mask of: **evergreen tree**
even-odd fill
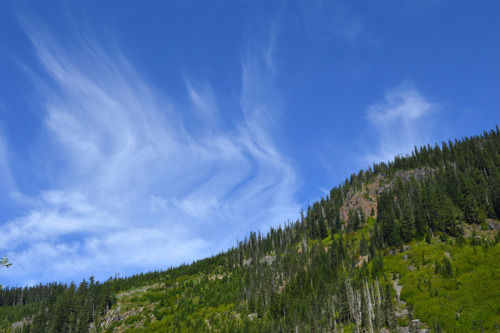
[[[340,283],[339,285],[338,296],[338,304],[337,308],[339,309],[339,319],[342,323],[346,323],[349,322],[350,318],[350,311],[348,299],[346,283],[345,278],[343,278]]]
[[[415,231],[415,220],[413,210],[411,205],[406,195],[404,195],[402,201],[402,207],[401,226],[401,230],[402,240],[405,242],[409,242],[413,239]]]
[[[324,239],[324,238],[328,237],[328,232],[325,221],[323,218],[320,218],[319,222],[319,237],[320,239]]]
[[[396,318],[393,303],[392,304],[391,288],[389,284],[387,284],[385,290],[385,295],[384,308],[386,316],[386,325],[389,329],[394,330],[396,327]]]
[[[384,191],[379,198],[377,218],[377,223],[381,226],[384,243],[388,246],[393,246],[397,245],[398,241],[398,236],[396,232],[397,227],[393,207],[393,198],[392,194],[388,191]]]
[[[368,253],[368,248],[366,240],[363,233],[361,240],[360,241],[360,255],[362,256],[366,256]]]

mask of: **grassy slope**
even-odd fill
[[[395,275],[400,277],[399,283],[403,286],[401,297],[414,312],[414,316],[432,327],[437,320],[445,332],[469,332],[480,331],[482,326],[486,332],[496,331],[496,325],[500,326],[500,242],[492,247],[470,246],[468,240],[461,246],[452,241],[442,242],[434,238],[431,244],[420,241],[410,243],[410,250],[393,255],[387,254],[384,258],[384,268],[386,279],[381,278],[381,285],[388,284]],[[213,274],[204,274],[185,276],[175,282],[176,288],[155,285],[144,291],[121,297],[121,313],[126,315],[133,311],[138,313],[116,323],[108,331],[139,331],[159,332],[172,326],[177,322],[181,331],[196,331],[199,327],[216,329],[221,323],[243,325],[242,319],[249,315],[234,304],[238,295],[229,295],[224,299],[218,299],[217,295],[223,290],[236,289],[236,281],[229,276]],[[435,261],[441,262],[448,252],[453,269],[453,276],[446,278],[440,273],[435,273]],[[368,226],[348,236],[358,240],[367,232]],[[200,301],[199,294],[207,295]],[[323,243],[329,243],[326,238]]]
[[[461,246],[455,243],[454,239],[443,242],[434,238],[431,244],[427,244],[423,241],[415,241],[409,244],[409,250],[392,255],[386,252],[384,259],[385,278],[380,278],[381,286],[391,282],[394,277],[399,276],[399,283],[403,286],[401,297],[414,312],[414,316],[432,327],[437,320],[445,332],[481,332],[481,325],[485,332],[497,332],[497,325],[500,326],[500,243],[490,247],[470,246],[470,238]],[[198,331],[210,328],[216,331],[224,324],[228,327],[244,325],[250,313],[238,307],[238,293],[237,278],[232,278],[231,273],[221,271],[184,276],[172,281],[167,278],[163,281],[140,289],[118,295],[122,320],[112,323],[106,332],[133,332],[137,331],[162,332],[175,328],[181,331]],[[446,278],[440,273],[435,273],[435,261],[441,262],[448,252],[453,269],[453,276]],[[368,223],[360,230],[347,236],[347,240],[356,239],[353,243],[356,248],[363,233],[367,237],[369,226],[374,223],[371,218]],[[326,245],[331,242],[328,238],[322,241]]]
[[[430,245],[422,241],[411,243],[408,251],[384,258],[386,276],[391,277],[395,273],[401,276],[400,283],[403,287],[401,297],[414,311],[416,317],[432,326],[435,320],[439,321],[445,332],[456,332],[481,331],[481,323],[485,331],[496,331],[500,323],[500,243],[488,248],[477,246],[475,248],[467,244],[460,246],[456,244],[452,245],[434,240]],[[435,274],[435,264],[436,260],[441,263],[445,255],[449,252],[454,273],[452,277],[446,278],[440,273]],[[402,259],[404,255],[408,256],[407,260]],[[413,266],[414,270],[410,272],[409,267]]]
[[[238,295],[226,295],[225,290],[238,290],[234,284],[238,281],[225,274],[201,274],[180,277],[174,282],[166,280],[165,284],[157,284],[118,296],[121,314],[125,320],[114,322],[105,332],[121,331],[132,332],[138,331],[145,332],[161,332],[176,330],[189,332],[197,331],[201,328],[216,327],[215,325],[237,319],[234,303],[231,301]],[[203,299],[198,296],[203,294]]]
[[[485,332],[496,332],[500,322],[500,243],[489,247],[470,245],[470,238],[462,245],[456,244],[454,238],[443,242],[434,237],[430,245],[421,240],[410,243],[407,251],[392,255],[385,249],[384,266],[385,278],[380,278],[381,286],[391,282],[394,277],[399,277],[399,284],[403,286],[401,297],[414,312],[414,316],[432,328],[437,320],[444,332],[481,332],[481,325]],[[253,315],[238,306],[238,278],[232,277],[239,272],[224,272],[221,267],[219,271],[203,272],[193,275],[185,275],[173,281],[168,278],[143,288],[118,295],[121,320],[112,323],[106,332],[163,332],[175,329],[188,332],[211,329],[216,331],[223,326],[228,327],[232,325],[242,326]],[[368,239],[369,228],[374,225],[374,218],[369,218],[367,223],[357,232],[346,235],[346,240],[354,249],[358,248],[362,234]],[[445,278],[441,273],[435,273],[435,264],[437,260],[441,265],[448,252],[453,270],[453,276]],[[478,235],[491,237],[492,232],[481,231]],[[325,247],[331,243],[330,237],[323,240]],[[318,241],[310,241],[308,245],[312,246]]]

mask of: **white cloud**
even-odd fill
[[[401,86],[387,91],[383,101],[374,103],[366,109],[366,117],[369,122],[368,135],[363,138],[370,140],[370,147],[365,146],[366,153],[364,157],[365,161],[369,163],[392,160],[397,155],[401,154],[403,155],[411,153],[414,147],[429,143],[431,141],[430,137],[434,130],[433,118],[434,112],[438,109],[438,105],[422,95],[411,83],[405,82]]]
[[[8,151],[7,145],[5,141],[4,137],[0,131],[0,177],[2,180],[2,185],[0,189],[0,195],[2,192],[15,191],[15,182],[10,169]]]
[[[35,197],[16,192],[13,197],[18,203],[29,207],[29,212],[4,224],[0,238],[0,251],[7,251],[14,265],[5,273],[8,281],[22,283],[36,281],[79,279],[92,274],[102,279],[119,272],[129,274],[151,269],[159,269],[206,256],[227,248],[249,231],[279,224],[299,211],[293,196],[297,188],[295,172],[289,161],[276,148],[271,131],[277,130],[274,120],[280,105],[270,97],[269,52],[247,57],[243,63],[242,90],[240,104],[235,106],[242,114],[243,121],[230,128],[220,128],[218,118],[223,116],[219,110],[217,98],[209,84],[200,84],[191,79],[185,81],[191,105],[179,106],[154,88],[119,54],[110,55],[96,43],[88,41],[77,51],[64,48],[50,36],[27,27],[28,34],[33,43],[39,60],[50,79],[39,77],[35,81],[43,95],[44,124],[47,134],[42,140],[55,153],[35,159],[50,165],[48,179],[55,179],[50,188],[44,189]],[[198,117],[200,131],[192,132],[187,123]]]
[[[414,148],[429,144],[433,144],[446,127],[438,122],[442,105],[421,93],[412,82],[407,81],[394,88],[388,89],[379,101],[374,102],[365,109],[363,117],[356,125],[357,132],[353,134],[353,141],[343,141],[342,144],[327,142],[322,145],[322,149],[315,153],[316,161],[322,165],[332,183],[341,184],[352,173],[356,173],[360,170],[364,170],[376,163],[392,161],[395,156],[411,154]],[[330,192],[318,187],[318,193],[327,194]]]
[[[217,102],[212,90],[211,86],[207,83],[194,87],[193,83],[186,79],[186,84],[189,95],[194,107],[196,113],[198,117],[204,120],[208,120],[215,121],[218,114],[217,113]]]

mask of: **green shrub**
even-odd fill
[[[136,315],[132,315],[127,317],[124,322],[126,325],[130,325],[141,320],[141,316],[138,314]]]

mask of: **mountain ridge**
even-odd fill
[[[0,299],[0,318],[5,331],[135,332],[190,331],[242,332],[263,331],[343,331],[348,332],[419,331],[496,331],[500,324],[500,293],[495,289],[500,278],[500,231],[500,132],[497,125],[495,130],[453,142],[424,146],[405,156],[396,156],[392,162],[376,164],[351,176],[301,213],[300,219],[270,229],[267,233],[253,232],[236,246],[211,257],[177,267],[123,278],[111,278],[102,284],[91,279],[76,285],[52,284],[30,288],[10,288],[2,291]],[[455,308],[443,308],[444,302]]]

